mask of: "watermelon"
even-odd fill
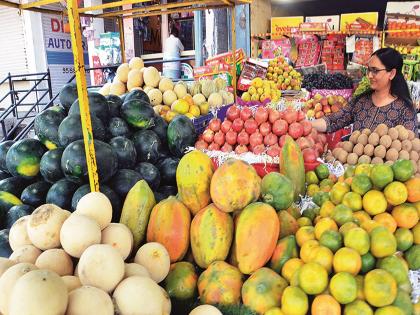
[[[32,183],[31,180],[29,180],[25,178],[20,176],[15,176],[17,177],[11,177],[4,179],[0,181],[0,191],[5,191],[15,195],[20,195],[25,188]]]
[[[142,90],[140,90],[136,89],[126,94],[123,101],[124,102],[132,100],[138,100],[146,103],[150,105],[150,100],[147,94]]]
[[[110,139],[109,143],[114,150],[117,155],[118,159],[118,168],[132,169],[135,165],[137,158],[137,154],[136,149],[132,141],[124,137],[117,137]]]
[[[62,106],[67,110],[69,110],[69,109],[73,103],[77,100],[78,96],[77,87],[76,83],[72,82],[63,86],[59,93],[59,99]]]
[[[120,109],[123,102],[119,96],[110,94],[106,98],[108,102],[109,110],[110,117],[120,117]]]
[[[0,191],[0,229],[4,227],[6,215],[9,210],[14,206],[19,205],[23,204],[22,203],[20,199],[14,195],[8,192],[2,191]]]
[[[110,182],[110,186],[121,198],[125,198],[130,189],[139,181],[143,179],[141,175],[137,172],[133,170],[127,169],[121,169],[117,171],[117,172]]]
[[[89,108],[91,115],[95,115],[106,125],[109,120],[109,107],[107,99],[102,95],[96,92],[88,92]],[[80,116],[79,100],[77,99],[71,106],[69,111],[69,115],[75,114]]]
[[[32,214],[34,210],[32,206],[24,204],[20,205],[18,205],[11,207],[8,211],[6,215],[6,227],[9,228],[21,217]]]
[[[120,198],[117,193],[112,190],[112,189],[105,185],[100,185],[100,191],[107,196],[111,203],[112,204],[113,214],[112,222],[119,222],[122,207],[122,203]],[[71,203],[71,211],[75,211],[78,203],[81,198],[85,195],[91,191],[89,183],[78,188],[73,195]]]
[[[42,157],[40,163],[40,172],[45,181],[50,183],[54,183],[63,178],[64,174],[61,169],[61,159],[64,149],[59,147],[58,149],[47,151]]]
[[[29,179],[34,178],[39,174],[40,164],[41,158],[46,151],[45,147],[39,140],[33,139],[24,139],[18,141],[11,146],[6,156],[6,165],[10,173],[14,176],[21,176]]]
[[[168,198],[170,196],[176,196],[177,194],[177,187],[173,186],[161,186],[154,192],[156,201],[157,203],[163,200]]]
[[[123,104],[121,108],[121,116],[127,123],[136,128],[143,129],[147,129],[153,126],[154,123],[155,113],[153,109],[150,104],[137,99],[133,99],[131,100],[126,100]]]
[[[38,114],[35,119],[34,124],[34,129],[35,133],[40,141],[49,149],[54,149],[60,146],[58,131],[59,126],[65,117],[65,113],[57,106],[54,106]]]
[[[159,116],[155,116],[154,122],[154,126],[150,129],[153,131],[158,135],[163,145],[167,143],[167,131],[168,125],[165,120],[161,117]]]
[[[70,143],[83,138],[83,134],[81,120],[80,115],[74,115],[74,114],[66,117],[61,123],[58,129],[58,134],[59,142],[62,147],[67,147]],[[93,114],[92,113],[91,118],[92,131],[94,138],[103,141],[106,137],[106,131],[102,121]]]
[[[3,179],[11,177],[12,176],[8,173],[4,171],[0,171],[0,180],[4,180]]]
[[[60,180],[51,186],[46,196],[46,203],[54,204],[66,210],[71,208],[71,204],[72,196],[79,186],[74,182],[64,178]]]
[[[153,164],[158,161],[160,152],[162,147],[161,142],[157,134],[150,130],[137,131],[133,136],[132,139],[137,152],[137,160],[141,162],[149,162]]]
[[[0,257],[9,258],[9,257],[12,253],[13,252],[9,244],[9,230],[7,229],[3,229],[5,230],[0,230]]]
[[[176,116],[169,124],[167,131],[167,136],[169,149],[172,154],[177,157],[182,157],[188,147],[193,147],[196,141],[197,135],[193,124],[189,118],[183,115]]]
[[[156,166],[158,167],[161,177],[161,184],[166,185],[175,186],[176,184],[176,170],[180,160],[178,158],[172,157],[168,157],[164,159],[159,161]]]
[[[111,137],[115,137],[120,136],[129,137],[131,134],[130,128],[124,119],[117,117],[112,117],[109,122],[108,127],[108,133],[109,133]]]
[[[150,163],[146,162],[141,162],[136,166],[134,170],[137,171],[148,184],[152,190],[155,190],[160,184],[160,173],[157,167]]]
[[[127,93],[126,93],[122,95],[120,95],[120,97],[123,104],[125,101],[125,99],[127,95]]]
[[[0,170],[1,170],[5,172],[9,172],[7,168],[6,161],[6,157],[7,153],[12,145],[16,142],[12,140],[7,140],[1,143],[0,144]]]
[[[46,197],[47,194],[51,186],[51,184],[45,181],[39,181],[30,185],[24,189],[21,195],[21,200],[24,204],[29,205],[35,207],[37,207],[45,203]]]
[[[66,147],[62,155],[61,162],[61,168],[66,178],[80,184],[88,181],[88,172],[84,145],[83,140],[76,140]],[[116,172],[118,167],[118,158],[112,147],[110,145],[95,139],[94,143],[98,173],[100,182],[103,183],[110,179]]]

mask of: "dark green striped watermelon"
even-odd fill
[[[4,191],[8,192],[17,196],[21,196],[20,195],[25,188],[29,185],[33,183],[33,181],[32,181],[20,176],[14,176],[16,177],[11,177],[1,180],[0,181],[0,191]]]
[[[66,210],[71,209],[71,200],[74,193],[78,188],[80,186],[74,182],[67,179],[61,179],[50,187],[46,196],[46,203],[54,204]]]
[[[84,145],[83,140],[76,140],[68,146],[64,151],[61,160],[61,168],[66,178],[80,184],[88,181],[88,173]],[[116,172],[118,167],[118,156],[110,145],[95,139],[94,143],[99,179],[100,183],[103,183],[110,179]]]
[[[158,167],[160,173],[161,179],[161,184],[164,185],[175,186],[176,184],[176,170],[180,160],[178,158],[174,157],[168,157],[164,159],[159,161],[156,166]]]
[[[0,230],[0,257],[9,258],[13,251],[12,250],[9,243],[9,230],[7,229],[2,229],[4,230]]]
[[[193,147],[196,141],[197,135],[193,124],[189,118],[183,115],[178,115],[169,123],[167,131],[168,146],[170,151],[174,156],[181,157],[185,154],[186,149],[189,147]]]
[[[110,117],[120,117],[120,110],[123,102],[121,98],[119,96],[110,94],[106,98],[108,102],[110,114]]]
[[[155,198],[157,203],[163,200],[168,198],[170,196],[176,196],[177,194],[177,187],[173,186],[161,186],[156,190],[154,192]]]
[[[137,160],[140,162],[148,162],[153,164],[157,162],[159,158],[160,151],[162,150],[162,145],[160,139],[156,133],[151,130],[143,130],[137,132],[133,135],[132,140],[136,149],[137,153]]]
[[[37,115],[34,122],[34,131],[38,138],[49,150],[54,149],[60,146],[58,134],[58,129],[60,124],[63,120],[65,118],[65,114],[61,108],[57,106],[55,106],[45,110]]]
[[[132,134],[129,127],[125,120],[119,117],[114,117],[110,119],[108,126],[108,132],[112,138],[114,137],[121,136],[128,137]]]
[[[109,107],[107,99],[102,95],[96,92],[88,92],[89,107],[91,115],[95,115],[105,124],[107,124],[109,117]],[[71,106],[69,111],[69,115],[74,115],[72,114],[80,115],[79,100],[78,102],[78,98]]]
[[[77,87],[76,83],[72,82],[63,86],[61,90],[60,91],[59,96],[60,104],[67,110],[68,110],[78,97]]]
[[[150,163],[146,162],[142,162],[137,165],[134,170],[138,172],[148,184],[152,190],[154,190],[159,187],[161,179],[160,178],[160,173],[157,167]]]
[[[14,195],[8,192],[2,191],[0,191],[0,229],[5,228],[6,216],[11,207],[18,205],[21,205],[22,203],[20,199]]]
[[[4,180],[3,179],[11,177],[11,176],[8,172],[2,171],[0,171],[0,180]]]
[[[80,115],[75,115],[73,114],[66,117],[61,123],[58,129],[58,134],[59,142],[62,147],[65,147],[76,140],[83,139],[83,134],[81,120]],[[93,114],[92,113],[91,118],[92,131],[94,138],[99,140],[104,141],[106,137],[106,131],[102,121]]]
[[[10,208],[6,215],[6,226],[7,228],[11,228],[14,223],[20,218],[24,216],[29,215],[34,211],[34,207],[27,205],[23,204],[21,205],[17,205]]]
[[[45,181],[50,183],[54,183],[63,178],[64,174],[61,168],[61,159],[64,149],[59,147],[58,149],[47,151],[42,157],[40,163],[40,172]]]
[[[21,176],[30,179],[35,178],[39,173],[40,165],[40,161],[43,155],[46,151],[45,147],[39,140],[33,139],[24,139],[18,141],[10,147],[6,157],[6,164],[9,172],[14,176]]]
[[[150,104],[137,99],[133,99],[131,100],[126,100],[123,104],[121,108],[121,117],[130,125],[136,128],[143,129],[147,129],[152,127],[154,123],[155,113],[153,109]]]
[[[138,100],[146,103],[150,105],[150,100],[147,94],[142,90],[135,89],[125,95],[123,103],[124,102],[132,100]]]
[[[115,137],[110,140],[109,143],[114,150],[118,157],[118,168],[132,169],[136,165],[137,155],[136,149],[132,141],[127,138],[123,137]]]
[[[120,197],[124,199],[131,188],[139,181],[143,179],[141,175],[137,172],[133,170],[127,169],[120,169],[111,180],[110,183],[109,183],[111,187]]]
[[[35,207],[37,207],[43,204],[45,204],[46,198],[46,196],[48,192],[51,187],[51,184],[45,181],[39,181],[30,185],[24,189],[21,195],[21,201],[25,204]]]
[[[159,116],[155,116],[154,121],[154,126],[150,129],[153,131],[158,135],[162,143],[166,145],[167,143],[167,131],[168,125],[166,121],[161,117]]]
[[[14,140],[7,140],[1,143],[0,144],[0,170],[4,171],[5,172],[9,172],[7,168],[6,161],[6,155],[10,148],[15,142]]]

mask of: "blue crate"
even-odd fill
[[[193,124],[198,135],[202,134],[212,118],[214,118],[214,115],[211,113],[206,114],[208,115],[204,115],[199,117],[192,120]]]

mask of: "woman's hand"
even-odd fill
[[[321,119],[318,119],[310,121],[312,125],[312,127],[318,131],[319,132],[325,132],[327,128],[327,126],[326,122],[323,118],[319,118]]]

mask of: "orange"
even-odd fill
[[[186,94],[183,98],[183,100],[187,101],[190,106],[193,106],[194,104],[193,98],[190,94]]]
[[[369,252],[364,255],[361,256],[362,261],[361,272],[365,274],[366,273],[374,268],[376,264],[376,258]]]
[[[315,228],[312,226],[302,226],[304,227],[300,227],[296,233],[296,240],[299,247],[302,247],[304,243],[310,240],[314,240],[315,238]]]
[[[364,163],[357,165],[354,172],[355,175],[360,175],[362,174],[370,176],[372,168],[372,165]]]
[[[353,217],[359,221],[359,224],[361,224],[366,221],[371,219],[370,215],[365,211],[361,210],[363,211],[360,211],[354,212]]]
[[[413,203],[413,204],[416,208],[418,212],[419,218],[420,216],[420,201],[416,202]]]
[[[375,164],[373,167],[370,175],[373,185],[381,190],[386,186],[393,181],[394,177],[394,174],[392,169],[391,166],[384,164]]]
[[[327,230],[333,230],[338,231],[338,227],[336,223],[333,219],[326,217],[328,218],[321,218],[315,226],[315,238],[319,240],[322,234]]]
[[[409,249],[413,244],[415,240],[415,235],[417,230],[417,241],[420,242],[420,223],[418,223],[412,230],[405,228],[399,228],[395,231],[394,235],[396,239],[397,243],[397,249],[400,251],[405,251]]]
[[[374,269],[366,274],[364,281],[364,291],[365,297],[368,303],[376,307],[381,307],[389,305],[394,301],[397,295],[397,284],[395,280],[392,275],[388,272],[382,269]]]
[[[284,315],[284,314],[281,309],[282,308],[276,307],[269,309],[268,311],[263,314],[265,315]]]
[[[408,192],[408,196],[407,200],[414,203],[420,201],[420,177],[414,177],[416,178],[412,178],[404,183],[406,187]]]
[[[402,204],[395,207],[392,211],[392,215],[394,218],[396,222],[398,227],[408,228],[409,229],[413,227],[417,224],[419,220],[419,216],[417,212],[417,209],[412,205],[408,203],[404,204]]]
[[[330,295],[326,294],[324,294],[316,296],[312,303],[311,310],[311,314],[314,315],[340,315],[341,313],[341,307],[339,303]]]
[[[324,246],[320,246],[316,248],[315,247],[313,255],[311,255],[311,262],[317,263],[323,267],[324,267],[327,272],[330,273],[332,269],[333,256],[334,256],[333,252],[328,248]]]
[[[329,286],[329,290],[334,298],[341,304],[347,304],[353,302],[357,297],[357,283],[353,275],[349,273],[345,272],[339,272],[332,277]]]
[[[359,227],[356,223],[352,222],[347,222],[339,228],[339,232],[344,235],[349,231],[354,228]]]
[[[332,251],[335,252],[340,248],[341,248],[343,243],[342,236],[339,232],[331,230],[326,230],[322,235],[319,241],[322,246],[326,247]]]
[[[407,200],[408,194],[407,188],[406,187],[403,183],[395,181],[387,185],[384,190],[384,194],[386,199],[389,204],[394,206],[399,205],[403,203]]]
[[[355,176],[352,180],[351,187],[352,191],[358,193],[359,195],[363,195],[372,189],[372,183],[369,177],[370,176],[368,176],[364,174],[363,174]]]
[[[309,262],[301,267],[298,275],[299,279],[299,285],[306,294],[310,295],[314,295],[322,293],[326,288],[328,284],[328,274],[326,270],[319,263]]]
[[[374,215],[385,212],[387,208],[387,201],[383,193],[379,191],[375,190],[369,190],[363,197],[363,207],[366,212],[370,215]]]
[[[288,286],[284,291],[281,299],[282,311],[287,315],[306,315],[309,308],[307,295],[298,287],[292,286]]]
[[[332,201],[328,200],[322,204],[322,205],[320,209],[320,216],[323,217],[329,217],[331,216],[333,211],[335,207],[335,205]]]
[[[290,283],[291,280],[293,275],[297,269],[298,270],[302,265],[303,267],[304,263],[301,259],[297,258],[293,258],[286,261],[286,262],[283,266],[281,271],[281,275]]]
[[[306,242],[305,242],[301,248],[300,251],[300,258],[306,263],[310,262],[315,252],[315,250],[319,245],[318,241],[314,240],[310,240]]]
[[[347,247],[343,247],[336,252],[333,259],[333,265],[335,273],[343,272],[347,272],[354,275],[357,275],[361,268],[362,263],[360,254],[355,250]]]
[[[397,224],[395,220],[392,215],[386,212],[374,216],[373,220],[381,224],[387,228],[391,233],[394,233],[397,227]]]
[[[382,307],[377,309],[374,314],[377,315],[405,315],[406,313],[400,308],[396,306],[390,305],[388,306]]]
[[[371,233],[373,229],[377,228],[378,227],[383,226],[382,224],[376,221],[372,220],[370,220],[363,222],[361,225],[361,227],[367,231],[369,233]]]
[[[370,241],[368,233],[362,228],[358,227],[357,227],[348,231],[344,236],[344,243],[346,247],[351,248],[357,251],[360,255],[364,255],[365,254],[369,251],[370,245]]]
[[[339,183],[334,184],[330,191],[330,200],[336,205],[340,204],[342,201],[344,197],[344,195],[350,191],[350,187],[348,184],[341,182],[337,182]]]
[[[308,226],[312,226],[312,223],[310,219],[306,217],[301,217],[297,219],[297,224],[298,222],[299,227]]]
[[[344,315],[373,315],[373,312],[371,308],[365,301],[360,300],[356,300],[351,303],[345,305],[344,311]]]
[[[349,207],[353,211],[358,211],[362,209],[362,199],[361,195],[355,192],[349,192],[344,195],[342,202],[345,206]]]
[[[309,186],[308,184],[307,191],[307,195],[311,197],[315,195],[319,190],[320,192],[320,187],[318,185],[314,184],[310,184]]]
[[[362,275],[358,275],[354,278],[356,279],[357,287],[357,299],[361,300],[365,300],[364,293],[364,277]]]
[[[418,223],[413,227],[411,231],[412,231],[413,236],[414,244],[420,244],[420,222]]]

